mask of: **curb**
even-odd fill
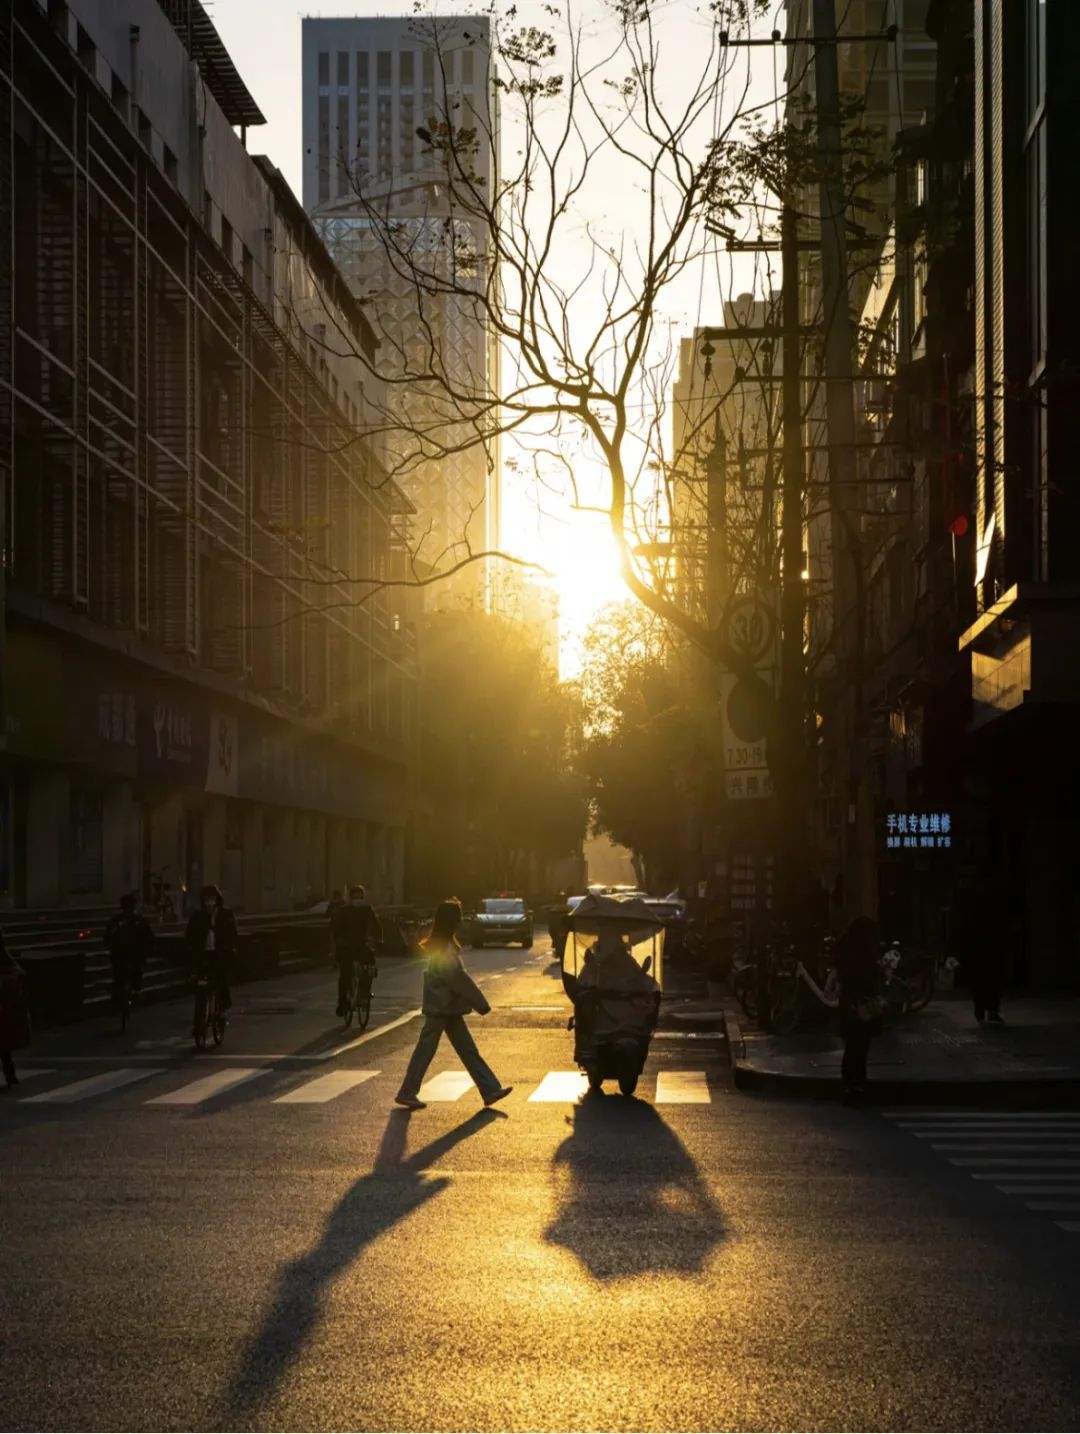
[[[736,1074],[735,1083],[739,1084],[737,1073],[746,1056],[745,1041],[739,1021],[729,1010],[725,1010],[724,1019],[724,1028],[731,1065],[733,1070]]]
[[[866,1105],[980,1106],[1035,1109],[1040,1108],[1080,1109],[1080,1078],[1036,1078],[1031,1079],[901,1080],[870,1080]],[[840,1101],[844,1095],[837,1077],[794,1075],[755,1067],[745,1059],[745,1045],[739,1033],[740,1047],[731,1046],[734,1083],[737,1089],[800,1099]]]

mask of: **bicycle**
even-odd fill
[[[123,976],[116,979],[113,986],[113,1000],[119,1014],[120,1024],[120,1034],[125,1034],[132,1005],[133,988],[129,977]]]
[[[343,1021],[346,1027],[350,1026],[355,1015],[357,1027],[362,1031],[367,1027],[370,1015],[374,969],[371,964],[354,961],[346,987]]]
[[[219,993],[208,972],[203,970],[196,978],[193,1036],[196,1048],[200,1050],[204,1049],[211,1038],[215,1047],[220,1046],[224,1037],[226,1018],[221,1006]]]

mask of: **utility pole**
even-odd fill
[[[820,215],[826,411],[832,562],[832,632],[836,677],[836,705],[843,721],[838,745],[841,779],[841,848],[845,917],[876,914],[873,811],[869,782],[868,740],[864,686],[865,632],[864,578],[857,507],[852,335],[849,308],[845,205],[838,75],[835,0],[813,0],[813,25]]]
[[[805,467],[801,409],[801,364],[799,316],[799,246],[796,214],[791,193],[784,194],[781,222],[782,290],[782,503],[781,526],[782,577],[781,601],[780,702],[779,724],[782,746],[781,760],[789,777],[784,783],[788,800],[780,818],[785,824],[779,849],[785,855],[781,897],[790,910],[801,897],[810,835],[808,805],[805,654],[804,649],[805,597],[803,566]]]
[[[717,412],[715,427],[714,442],[706,460],[707,568],[707,613],[709,626],[715,630],[722,620],[728,596],[728,560],[726,487],[727,483],[727,442]]]

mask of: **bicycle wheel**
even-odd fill
[[[351,1025],[354,1015],[358,1013],[360,994],[359,973],[355,963],[352,968],[347,986],[345,1009],[343,1020],[346,1027]]]
[[[356,1019],[358,1030],[364,1031],[369,1023],[372,994],[370,982],[364,984],[357,997],[356,1012]]]
[[[214,1044],[218,1048],[222,1043],[226,1025],[226,1015],[220,1004],[219,999],[215,996],[213,1004],[211,1023],[211,1031]]]
[[[196,994],[195,1007],[193,1023],[193,1037],[196,1049],[201,1050],[205,1048],[207,1039],[207,1028],[208,994],[200,989]]]

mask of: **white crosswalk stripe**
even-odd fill
[[[711,1102],[711,1095],[708,1088],[706,1073],[701,1071],[663,1071],[657,1074],[655,1100],[657,1104],[671,1103],[684,1104],[707,1104]]]
[[[573,1103],[583,1096],[588,1088],[587,1078],[582,1071],[553,1071],[546,1074],[538,1087],[529,1096],[529,1102]]]
[[[381,1074],[376,1070],[345,1070],[328,1072],[307,1081],[300,1086],[275,1099],[274,1104],[314,1104],[328,1102]]]
[[[36,1095],[23,1098],[19,1104],[70,1104],[122,1088],[135,1082],[160,1073],[160,1069],[150,1068],[125,1068],[97,1074]]]
[[[419,1098],[426,1103],[445,1103],[457,1101],[465,1092],[474,1086],[474,1082],[467,1072],[459,1070],[448,1070],[440,1073],[423,1084],[419,1093]]]
[[[959,1111],[925,1112],[884,1112],[893,1125],[942,1155],[948,1163],[976,1181],[991,1182],[999,1193],[1022,1201],[1023,1208],[1037,1215],[1080,1214],[1080,1114],[1061,1112]],[[1055,1220],[1056,1227],[1067,1233],[1080,1233],[1080,1220]]]
[[[247,1060],[260,1063],[240,1067],[230,1064],[206,1072],[191,1080],[186,1068],[148,1065],[107,1070],[17,1100],[15,1104],[73,1104],[115,1092],[153,1077],[164,1077],[171,1085],[146,1098],[139,1098],[138,1105],[161,1107],[193,1107],[209,1102],[262,1076],[284,1073],[272,1057],[247,1056]],[[258,1094],[267,1104],[314,1106],[328,1103],[374,1081],[384,1072],[372,1069],[340,1068],[316,1074],[281,1093],[281,1083]],[[656,1074],[654,1099],[657,1105],[707,1105],[714,1101],[706,1070],[662,1070]],[[556,1070],[547,1072],[527,1097],[531,1103],[574,1104],[588,1091],[587,1077],[581,1070]],[[418,1095],[427,1104],[455,1103],[476,1086],[465,1070],[448,1069],[437,1073],[424,1083]],[[19,1073],[20,1081],[57,1074],[55,1068],[29,1068]],[[938,1149],[981,1152],[985,1147],[961,1144]],[[640,1083],[638,1095],[648,1100],[647,1077]],[[1058,1163],[1080,1166],[1080,1155]],[[372,1092],[377,1101],[384,1092],[382,1081]],[[994,1179],[1022,1179],[1011,1171]],[[1080,1145],[1045,1147],[1080,1151]],[[517,1082],[521,1095],[528,1089],[527,1083]],[[1043,1180],[1060,1178],[1045,1171]],[[608,1082],[608,1093],[614,1094],[614,1082]],[[1061,1180],[1080,1179],[1063,1173]],[[1010,1150],[1012,1146],[986,1148]]]
[[[163,1095],[147,1100],[146,1105],[187,1106],[201,1104],[269,1072],[269,1067],[226,1069],[211,1073]]]

